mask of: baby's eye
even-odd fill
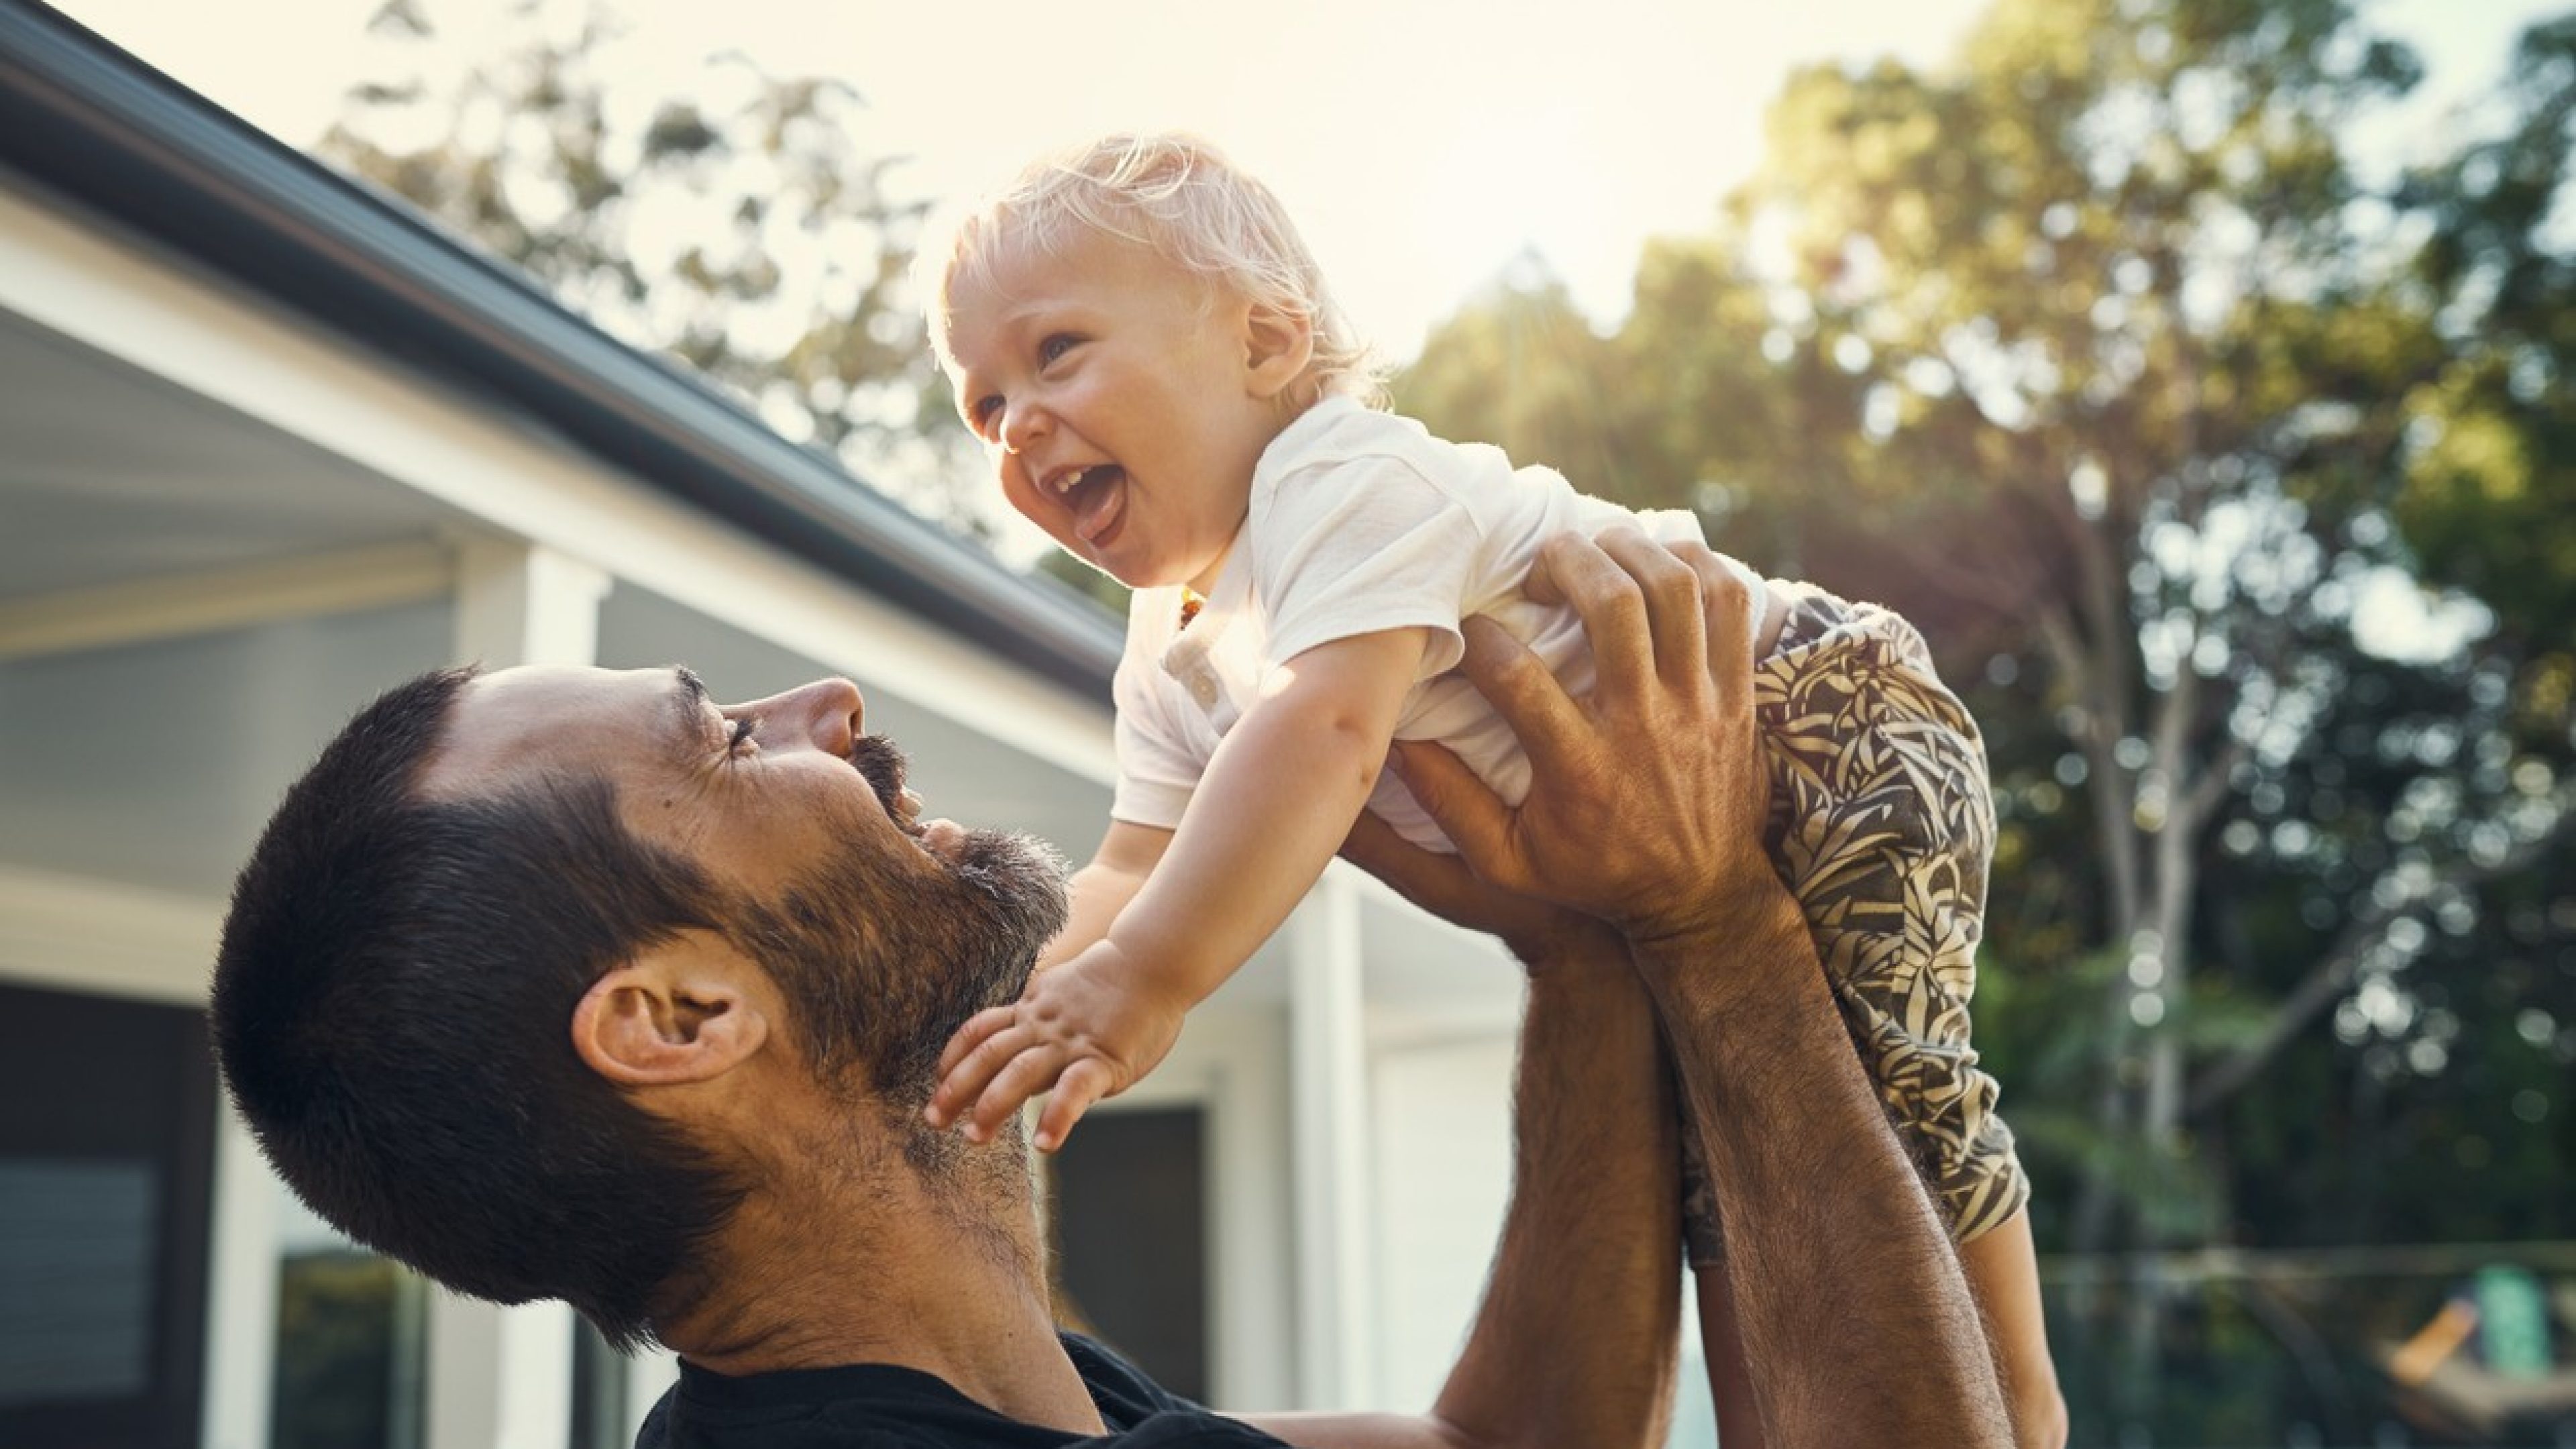
[[[997,395],[989,395],[978,399],[969,406],[967,416],[970,429],[980,434],[986,431],[993,416],[997,414],[1002,404],[1002,399]]]
[[[1051,364],[1077,345],[1079,339],[1069,334],[1051,334],[1042,340],[1038,348],[1038,358],[1041,365]]]

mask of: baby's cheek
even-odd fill
[[[1006,469],[998,475],[998,481],[1007,502],[1019,515],[1043,526],[1048,522],[1039,491],[1025,479],[1013,476],[1013,472]]]

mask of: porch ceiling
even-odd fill
[[[451,611],[441,588],[386,604],[195,631],[234,572],[365,549],[478,529],[450,504],[0,306],[0,803],[0,866],[124,883],[200,900],[220,896],[280,789],[349,710],[385,685],[446,660]],[[1086,855],[1106,814],[1103,788],[902,698],[903,679],[864,680],[872,723],[916,753],[917,777],[940,810],[972,824],[1030,830]],[[688,661],[725,694],[752,698],[832,670],[622,581],[601,611],[601,663],[621,667]],[[38,608],[165,580],[181,581],[179,609],[154,611],[130,637],[12,654],[10,624]],[[204,595],[197,620],[187,614],[191,587]]]
[[[0,603],[151,578],[191,575],[386,541],[429,538],[446,511],[432,501],[343,459],[0,308]]]

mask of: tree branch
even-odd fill
[[[2514,848],[2491,864],[2462,863],[2418,896],[2394,907],[2375,909],[2353,919],[2332,946],[2278,1005],[2260,1037],[2198,1075],[2188,1096],[2185,1115],[2198,1118],[2246,1086],[2287,1043],[2348,990],[2363,956],[2397,919],[2420,914],[2439,887],[2471,887],[2523,868],[2576,826],[2576,789],[2558,791],[2556,819],[2548,830]]]

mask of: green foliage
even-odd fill
[[[1502,280],[1461,310],[1427,342],[1423,356],[1401,376],[1394,401],[1399,411],[1442,419],[1453,439],[1492,442],[1523,462],[1543,462],[1576,476],[1602,480],[1601,491],[1628,492],[1645,477],[1624,439],[1624,400],[1631,394],[1618,352],[1593,330],[1562,284],[1536,257],[1526,257]]]
[[[864,101],[846,85],[813,77],[773,78],[737,55],[710,59],[689,90],[648,102],[617,82],[619,28],[589,0],[527,0],[510,14],[515,33],[462,75],[435,75],[416,45],[435,31],[432,6],[398,0],[379,9],[373,27],[391,53],[413,59],[405,74],[358,84],[320,154],[412,203],[526,273],[562,303],[632,345],[667,356],[738,397],[786,436],[826,451],[915,509],[972,534],[986,529],[992,506],[983,489],[957,484],[983,475],[933,362],[907,280],[927,203],[899,195],[896,157],[870,146]]]
[[[1545,276],[1526,268],[1438,332],[1397,393],[1436,430],[1490,438],[1630,503],[1700,508],[1716,542],[1762,567],[1896,605],[1921,623],[1986,729],[2000,819],[1977,1032],[2039,1187],[2032,1220],[2047,1250],[2564,1236],[2555,1181],[2576,1152],[2566,1072],[2576,1061],[2576,629],[2576,403],[2564,383],[2576,330],[2576,242],[2566,184],[2576,112],[2576,16],[2534,29],[2486,130],[2442,165],[2377,188],[2343,152],[2352,123],[2411,88],[2419,65],[2340,0],[2000,0],[1949,69],[1815,67],[1792,78],[1772,109],[1768,162],[1702,236],[1656,242],[1640,259],[1633,313],[1608,337],[1589,329]],[[2127,1416],[2169,1442],[2250,1442],[2296,1378],[2243,1378],[2216,1337],[2184,1350],[2174,1335],[2291,1333],[2276,1306],[2230,1316],[2150,1292],[2096,1296],[2068,1348],[2105,1375],[2079,1389],[2079,1438]],[[2156,1354],[2230,1403],[2197,1420],[2154,1394]]]
[[[2431,571],[2478,593],[2535,642],[2562,641],[2551,653],[2560,662],[2576,618],[2576,400],[2565,380],[2576,355],[2576,319],[2566,303],[2576,281],[2562,199],[2576,117],[2576,15],[2534,28],[2521,42],[2506,93],[2515,114],[2512,125],[2411,181],[2407,194],[2434,220],[2434,231],[2420,258],[2420,276],[2444,306],[2442,321],[2451,354],[2414,400],[2418,443],[2398,513]]]

